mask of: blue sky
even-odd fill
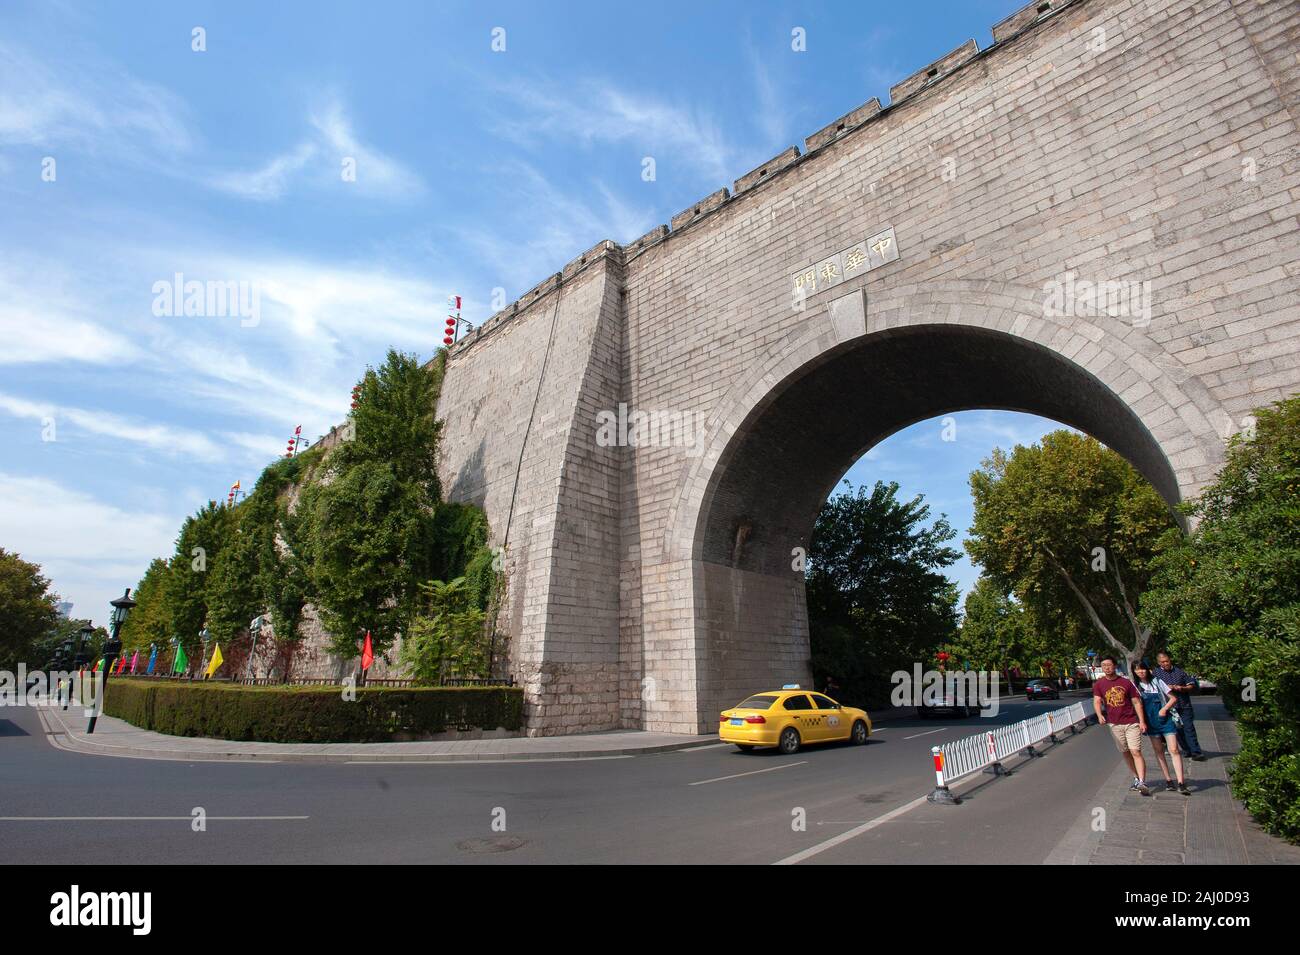
[[[436,347],[447,294],[460,293],[471,322],[491,314],[494,293],[509,301],[601,239],[630,240],[860,104],[972,36],[987,46],[992,24],[1021,6],[1019,0],[912,5],[650,4],[200,3],[85,4],[11,1],[0,10],[0,335],[0,545],[41,563],[75,613],[103,620],[107,601],[137,580],[151,557],[168,554],[181,519],[240,479],[247,488],[299,423],[313,439],[346,415],[350,384],[391,345],[428,356]],[[852,480],[899,479],[906,492],[922,491],[963,530],[970,522],[965,476],[994,445],[1033,440],[1051,427],[1026,416],[974,412],[959,417],[959,441],[931,447],[940,425],[918,424],[875,449],[849,473]],[[156,315],[154,285],[181,273],[186,280],[248,282],[260,291],[258,318]],[[793,28],[806,30],[807,51],[791,50]],[[645,156],[656,158],[656,181],[640,177]],[[206,51],[192,50],[194,27],[205,30]],[[496,27],[505,29],[505,52],[491,50]],[[342,177],[342,159],[355,159],[355,181]]]

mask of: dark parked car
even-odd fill
[[[1026,687],[1026,698],[1030,701],[1041,699],[1059,700],[1060,696],[1057,688],[1053,682],[1045,679],[1030,680]]]

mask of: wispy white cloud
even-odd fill
[[[6,490],[0,497],[0,540],[5,548],[41,565],[60,596],[75,603],[74,613],[104,622],[109,600],[120,595],[124,586],[133,585],[152,558],[171,554],[179,516],[123,509],[49,479],[0,472],[0,482]]]
[[[341,175],[341,159],[356,159],[356,185],[365,193],[400,198],[410,198],[424,192],[424,183],[419,177],[399,162],[376,149],[361,142],[354,133],[352,125],[341,104],[337,99],[332,99],[320,110],[312,114],[311,123],[335,155],[334,174]]]
[[[319,189],[331,183],[341,184],[365,197],[393,199],[412,199],[425,193],[424,180],[400,162],[359,138],[345,109],[337,97],[332,97],[308,115],[306,137],[288,150],[253,170],[220,172],[212,176],[208,183],[215,188],[248,199],[265,201],[278,199],[297,184]],[[353,178],[343,180],[344,162],[350,163]]]
[[[207,436],[193,431],[122,416],[101,410],[93,411],[75,407],[31,401],[0,392],[0,409],[17,417],[52,423],[53,439],[57,441],[60,429],[67,425],[86,433],[137,444],[167,456],[190,456],[204,460],[214,461],[223,458],[222,449]]]
[[[316,156],[318,151],[315,143],[303,142],[285,154],[273,158],[260,168],[246,172],[226,172],[217,174],[212,181],[212,185],[221,190],[253,200],[271,200],[279,198],[287,189],[292,177],[303,169],[306,164]]]
[[[780,92],[780,86],[773,77],[770,61],[761,55],[751,42],[746,46],[746,55],[749,62],[755,93],[755,103],[750,113],[759,129],[766,145],[773,149],[783,148],[792,114]]]
[[[339,422],[346,413],[348,390],[368,361],[375,361],[389,346],[428,355],[438,343],[447,295],[465,286],[413,272],[408,263],[381,255],[345,262],[243,246],[195,244],[186,235],[143,222],[135,232],[155,237],[152,242],[114,243],[91,231],[69,238],[58,251],[16,252],[0,271],[0,333],[6,339],[0,362],[46,363],[52,369],[71,359],[111,363],[130,372],[130,401],[154,401],[175,427],[178,415],[189,415],[183,429],[216,436],[223,430],[271,431],[301,423],[313,437]],[[151,309],[155,281],[173,281],[176,272],[186,280],[245,281],[258,290],[261,321],[246,328],[241,318],[216,316],[155,316]],[[259,424],[229,427],[232,416]],[[60,263],[71,261],[94,265],[69,269]],[[95,303],[83,312],[80,303]]]
[[[126,338],[102,325],[86,304],[94,299],[76,295],[68,290],[68,286],[33,281],[33,273],[17,268],[11,255],[9,265],[0,265],[0,339],[5,343],[0,350],[0,365],[60,361],[74,361],[101,364],[122,362],[138,356],[139,349]]]
[[[0,302],[0,336],[5,342],[0,352],[0,364],[60,361],[77,361],[102,364],[118,361],[131,355],[134,350],[131,345],[102,327],[67,316],[58,316],[46,311],[16,308],[12,303]]]
[[[512,114],[502,113],[489,124],[500,135],[525,144],[544,139],[562,139],[587,145],[609,142],[630,142],[660,163],[681,162],[713,180],[724,181],[737,174],[738,153],[708,114],[699,108],[666,102],[621,89],[606,81],[588,80],[560,87],[537,79],[524,83],[492,84],[493,91],[516,107]]]
[[[87,54],[58,61],[33,56],[16,44],[0,39],[0,143],[46,147],[70,146],[92,152],[144,158],[162,152],[168,155],[188,151],[194,144],[183,101],[162,87],[141,81],[112,62]]]
[[[494,173],[509,211],[500,221],[487,225],[463,226],[455,231],[456,240],[467,247],[476,261],[488,264],[493,284],[509,290],[510,296],[522,292],[558,269],[566,262],[605,238],[626,243],[643,234],[658,221],[653,204],[636,205],[598,181],[593,181],[584,192],[567,191],[556,186],[535,167],[521,159],[495,165]],[[502,234],[517,235],[516,241],[502,242]]]
[[[879,98],[882,103],[887,103],[890,88],[912,73],[917,68],[916,64],[909,65],[901,62],[897,55],[899,40],[895,30],[877,25],[868,29],[858,41],[861,52],[862,72],[866,82],[865,88],[870,94]]]
[[[1000,447],[1008,451],[1017,445],[1030,445],[1039,441],[1045,433],[1062,428],[1074,430],[1052,420],[1029,414],[1010,415],[1004,412],[980,410],[954,414],[954,441],[983,448]],[[905,441],[913,448],[938,448],[945,444],[944,437],[944,422],[948,416],[931,420],[929,426],[914,431]]]
[[[247,452],[249,459],[266,464],[278,454],[283,452],[291,432],[286,429],[286,434],[276,436],[265,433],[235,432],[223,432],[222,439],[230,445],[242,448]],[[316,434],[308,435],[304,433],[303,437],[310,441],[314,441]],[[246,486],[251,488],[251,484]]]
[[[371,198],[408,199],[425,193],[424,181],[406,166],[360,138],[337,95],[305,115],[303,139],[251,170],[207,170],[192,159],[198,139],[188,107],[180,97],[160,86],[142,81],[121,65],[85,50],[58,60],[35,57],[19,45],[0,39],[0,145],[35,146],[46,149],[70,148],[139,165],[154,166],[174,177],[199,180],[218,190],[252,200],[277,200],[300,181],[314,188],[341,182],[343,160],[355,161],[355,180],[345,183],[359,195]],[[167,157],[191,156],[187,163],[174,164]]]

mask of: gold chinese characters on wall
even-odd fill
[[[827,258],[792,273],[791,278],[791,294],[796,300],[817,294],[897,259],[899,254],[893,228],[889,227]]]

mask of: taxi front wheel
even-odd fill
[[[781,753],[786,755],[790,755],[798,752],[801,744],[800,736],[797,730],[792,727],[787,727],[781,733],[779,739],[778,748]]]

